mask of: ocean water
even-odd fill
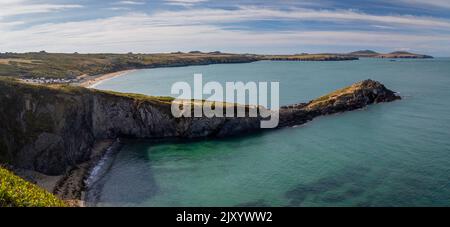
[[[304,102],[334,90],[368,78],[378,80],[402,96],[403,100],[390,103],[377,104],[361,110],[317,118],[305,125],[247,136],[217,140],[183,141],[167,141],[159,143],[129,141],[115,157],[111,158],[108,170],[89,191],[97,195],[96,206],[450,206],[450,58],[433,59],[399,60],[394,62],[383,59],[362,59],[358,61],[332,62],[261,62],[142,70],[109,80],[96,87],[101,89],[157,95],[169,95],[172,83],[178,81],[192,81],[193,73],[202,73],[205,81],[280,81],[280,104]]]

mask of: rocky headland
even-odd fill
[[[349,53],[327,53],[311,54],[307,53],[278,55],[238,54],[215,52],[211,52],[207,53],[198,51],[192,51],[188,53],[177,52],[171,53],[141,54],[127,53],[129,54],[83,54],[75,53],[71,54],[61,53],[34,52],[26,53],[0,53],[0,77],[10,77],[19,78],[28,83],[43,84],[70,84],[88,87],[104,79],[110,78],[127,71],[139,69],[144,69],[164,67],[174,67],[198,65],[247,63],[264,60],[275,61],[349,61],[358,60],[363,57],[368,58],[433,58],[431,56],[400,51],[384,54],[369,50],[362,50]]]
[[[26,84],[13,79],[0,79],[0,103],[4,108],[0,108],[0,163],[6,163],[19,170],[31,171],[50,176],[62,176],[48,189],[65,199],[81,199],[85,180],[89,172],[105,151],[118,138],[154,139],[167,138],[186,138],[225,137],[263,130],[260,126],[261,117],[226,118],[212,117],[174,118],[171,113],[171,97],[151,97],[142,95],[117,93],[66,85],[50,86]],[[280,123],[278,127],[286,127],[302,124],[319,116],[354,110],[375,103],[394,101],[401,98],[380,83],[372,80],[365,80],[306,103],[284,106],[279,109]]]

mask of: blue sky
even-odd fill
[[[404,50],[440,56],[450,56],[450,0],[306,0],[302,1],[286,0],[273,1],[251,0],[94,0],[0,0],[0,52],[10,51],[21,52],[45,50],[51,52],[134,52],[139,53],[185,51],[196,50],[247,53],[291,53],[346,52],[362,49],[371,49],[382,52]]]

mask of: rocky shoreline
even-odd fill
[[[63,199],[72,201],[73,205],[82,205],[85,198],[86,180],[97,163],[111,146],[118,147],[114,142],[119,138],[150,139],[171,139],[216,138],[234,136],[263,130],[260,126],[261,117],[225,118],[212,117],[186,118],[174,118],[171,113],[171,99],[102,91],[72,86],[47,86],[26,84],[12,80],[0,80],[0,104],[11,107],[0,109],[0,135],[0,162],[10,164],[18,169],[23,169],[51,177],[36,178],[39,185],[45,185],[45,181],[53,180],[47,187],[54,185],[53,192]],[[366,80],[308,102],[281,107],[279,111],[280,121],[279,127],[288,127],[302,124],[319,116],[358,109],[374,103],[390,102],[401,98],[380,83],[372,80]]]
[[[120,150],[121,144],[119,140],[109,140],[105,140],[97,141],[94,145],[92,149],[91,156],[88,160],[80,164],[73,168],[65,174],[63,178],[58,182],[52,192],[60,198],[66,201],[71,201],[71,204],[77,206],[86,206],[86,195],[89,184],[89,178],[101,159],[110,152],[114,153]]]
[[[14,173],[30,182],[35,184],[43,188],[52,193],[69,204],[69,206],[76,207],[83,207],[88,206],[87,201],[87,190],[89,185],[88,180],[92,173],[94,168],[96,168],[100,160],[108,153],[114,153],[120,150],[121,146],[120,140],[114,140],[108,139],[106,140],[97,141],[93,146],[91,156],[88,160],[79,164],[60,175],[54,176],[44,174],[36,171],[18,168],[11,166],[9,167]]]

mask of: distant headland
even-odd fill
[[[60,84],[72,84],[85,86],[89,86],[102,80],[113,76],[119,74],[123,71],[139,69],[166,67],[173,67],[197,65],[237,63],[247,63],[264,60],[277,61],[342,61],[357,60],[360,58],[433,58],[431,56],[400,51],[384,54],[369,50],[362,50],[349,53],[328,53],[312,54],[306,53],[287,55],[232,54],[219,52],[220,51],[208,52],[192,51],[187,53],[181,52],[146,54],[135,53],[119,54],[115,54],[101,53],[97,54],[61,53],[48,53],[44,51],[39,52],[21,53],[0,53],[0,76],[19,78],[31,83]]]
[[[404,51],[397,51],[385,54],[376,52],[371,50],[359,50],[361,51],[357,51],[346,54],[349,56],[358,57],[377,58],[418,58],[422,59],[429,58],[433,58],[432,56],[420,54],[417,54]]]

